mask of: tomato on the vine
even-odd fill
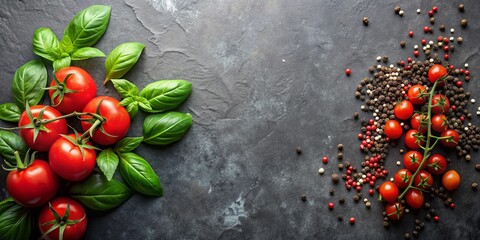
[[[383,183],[382,184],[379,189],[380,194],[385,201],[390,202],[396,202],[399,195],[399,190],[396,184],[392,182],[388,181],[387,181]]]
[[[78,67],[71,66],[58,70],[55,74],[56,79],[52,80],[48,93],[52,104],[56,109],[65,114],[75,112],[73,111],[81,112],[87,103],[96,96],[97,87],[92,77],[84,70]]]
[[[408,152],[403,156],[403,161],[406,168],[412,172],[415,172],[423,161],[423,156],[420,152],[413,150]]]
[[[410,170],[406,169],[399,169],[394,176],[394,181],[397,186],[402,189],[403,189],[407,188],[412,179],[412,173]]]
[[[31,148],[38,151],[48,151],[53,142],[60,138],[60,134],[67,134],[68,130],[66,119],[58,119],[45,124],[40,124],[40,120],[52,120],[62,116],[60,112],[51,106],[39,105],[29,107],[31,114],[30,116],[27,108],[21,115],[18,124],[20,135],[27,145]]]
[[[112,97],[106,96],[99,96],[94,98],[89,102],[87,104],[83,110],[83,112],[96,113],[105,119],[101,124],[101,127],[93,132],[93,141],[101,145],[111,145],[122,139],[128,132],[130,125],[130,116],[123,106],[119,106],[119,101]],[[91,116],[83,116],[81,125],[84,131],[88,131],[93,124],[92,120],[95,121]]]
[[[447,168],[447,162],[445,158],[445,157],[440,154],[434,154],[427,159],[426,168],[430,173],[435,175],[439,175],[445,172]]]
[[[398,121],[394,120],[389,120],[385,123],[384,127],[384,131],[387,137],[388,137],[391,139],[396,139],[400,138],[403,132],[403,129]]]
[[[420,171],[416,176],[414,180],[414,186],[420,189],[427,190],[428,190],[432,187],[433,183],[433,179],[432,175],[428,172],[423,170],[420,170]]]
[[[447,117],[443,114],[437,114],[433,116],[431,120],[431,126],[433,130],[440,133],[446,131],[448,128],[448,124]]]
[[[432,106],[431,110],[433,114],[447,113],[450,109],[450,102],[446,96],[442,94],[435,94],[432,99]]]
[[[428,130],[427,128],[426,115],[421,113],[415,113],[412,117],[410,121],[411,127],[413,129],[415,129],[422,133],[426,133]]]
[[[410,87],[407,92],[407,96],[410,102],[416,105],[420,105],[425,103],[428,95],[428,93],[426,89],[423,85],[417,84]]]
[[[398,119],[402,120],[406,120],[410,118],[413,114],[414,110],[413,104],[409,101],[407,100],[403,100],[394,107],[394,114]]]
[[[447,75],[447,70],[443,66],[439,64],[436,64],[429,68],[428,75],[429,80],[432,84],[434,83],[443,77]]]
[[[40,211],[38,219],[38,226],[43,238],[54,240],[61,239],[78,240],[82,239],[86,231],[88,222],[85,210],[80,203],[70,198],[64,197],[59,197],[50,202],[51,208],[47,205]],[[53,231],[49,230],[53,228],[55,229]],[[59,235],[63,233],[63,237]]]
[[[404,207],[400,203],[396,202],[391,202],[393,203],[388,203],[385,208],[385,212],[388,218],[389,218],[392,220],[400,220],[403,215],[404,211]]]
[[[442,132],[441,136],[442,138],[445,137],[445,139],[440,140],[441,144],[447,147],[456,147],[459,143],[460,139],[460,135],[459,134],[456,130],[451,129],[445,130],[447,131]]]
[[[446,172],[445,172],[442,177],[442,184],[445,188],[446,189],[450,191],[456,190],[460,184],[460,175],[454,170],[450,170]]]
[[[422,148],[420,147],[424,145],[423,135],[417,130],[415,129],[410,129],[406,134],[404,139],[405,143],[405,144],[408,148],[416,150]]]
[[[75,134],[69,134],[71,135],[64,136],[53,143],[49,152],[49,161],[52,168],[58,175],[67,180],[72,181],[77,181],[82,180],[89,176],[96,164],[96,150],[93,148],[91,143],[81,139],[79,140]]]
[[[424,197],[423,192],[417,189],[411,188],[413,189],[409,189],[405,195],[405,199],[408,205],[413,208],[416,209],[418,209],[422,207],[424,202]]]

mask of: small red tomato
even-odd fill
[[[397,139],[401,137],[403,132],[403,129],[398,121],[394,120],[389,120],[385,123],[384,127],[384,131],[387,137],[391,139]]]
[[[447,167],[447,162],[445,158],[445,157],[440,154],[434,154],[427,159],[426,168],[431,174],[438,175],[442,174],[446,171]]]
[[[419,105],[423,104],[426,102],[426,98],[428,95],[428,93],[425,87],[419,84],[418,84],[411,86],[408,90],[407,95],[412,104]]]
[[[38,219],[38,225],[41,233],[45,234],[45,238],[53,240],[61,239],[78,240],[82,239],[87,229],[87,218],[86,213],[82,205],[73,199],[65,197],[59,197],[50,202],[51,208],[47,205],[40,211]],[[64,227],[63,236],[59,235],[63,233],[59,230]],[[56,228],[52,231],[49,231],[52,227]]]
[[[434,83],[443,77],[447,75],[447,70],[443,66],[439,64],[436,64],[429,68],[428,75],[429,80],[432,84]]]
[[[447,117],[443,114],[437,114],[432,117],[431,124],[432,129],[437,132],[443,132],[447,130],[448,128],[448,124]]]
[[[442,184],[445,188],[446,189],[450,191],[456,190],[460,184],[460,175],[454,170],[450,170],[446,172],[445,172],[442,177]]]
[[[399,190],[396,184],[392,182],[388,181],[385,182],[381,184],[379,191],[380,191],[380,194],[385,201],[390,202],[396,202],[399,195]]]
[[[401,120],[406,120],[410,118],[413,114],[414,109],[413,105],[410,101],[406,100],[404,100],[402,101],[394,107],[394,113],[397,118]]]
[[[403,189],[407,188],[412,179],[412,172],[407,169],[399,169],[394,176],[394,181],[397,186],[402,189]]]
[[[423,135],[415,129],[410,129],[406,134],[404,139],[405,143],[405,144],[408,148],[416,150],[421,148],[425,143],[423,139]]]
[[[351,69],[347,68],[345,71],[346,75],[349,76],[351,75]]]
[[[403,159],[405,167],[412,172],[415,172],[423,161],[423,156],[420,152],[413,150],[408,152],[404,155]]]
[[[452,129],[445,130],[447,131],[442,132],[441,137],[446,139],[443,139],[439,142],[443,145],[447,147],[452,147],[452,148],[457,146],[460,140],[460,136],[457,131]]]
[[[417,174],[414,180],[414,186],[420,189],[427,190],[428,190],[432,187],[433,183],[433,179],[432,175],[428,172],[423,170],[420,170],[419,174]]]
[[[424,196],[422,192],[420,190],[412,188],[413,189],[408,190],[405,196],[405,199],[407,203],[411,208],[418,209],[422,207],[424,202]]]
[[[428,131],[427,127],[428,124],[426,120],[426,115],[424,114],[415,113],[412,117],[410,121],[411,128],[414,129],[415,129],[422,133],[426,133]]]
[[[442,94],[437,94],[433,96],[432,101],[432,113],[437,114],[443,113],[447,113],[450,109],[450,102],[446,96]]]
[[[396,202],[391,202],[393,203],[388,203],[385,208],[386,216],[392,220],[398,220],[402,217],[404,212],[404,208],[400,203]]]

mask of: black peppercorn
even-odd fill
[[[365,26],[368,26],[369,22],[369,18],[367,17],[363,17],[362,21]]]
[[[440,24],[439,30],[442,32],[444,32],[446,28],[446,27],[443,23],[441,26]],[[434,46],[435,46],[435,45],[434,44]]]
[[[460,22],[460,23],[463,28],[467,27],[468,23],[468,20],[466,19],[462,19]]]
[[[296,147],[296,152],[298,155],[302,154],[303,151],[301,147]]]
[[[394,8],[394,12],[397,14],[399,14],[400,10],[401,12],[401,7],[399,6],[395,6]]]
[[[477,190],[478,188],[478,184],[475,182],[471,184],[471,186],[473,190]]]
[[[401,41],[400,44],[400,45],[403,49],[406,45],[406,41]]]
[[[306,194],[302,194],[301,197],[301,199],[302,201],[306,201],[307,199],[307,198]]]
[[[464,7],[465,7],[463,3],[459,4],[458,7],[459,11],[464,12]]]

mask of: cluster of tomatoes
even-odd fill
[[[456,147],[461,137],[456,130],[448,128],[448,121],[447,116],[450,110],[450,104],[448,98],[442,94],[434,92],[436,86],[442,86],[448,73],[442,65],[435,64],[429,69],[428,76],[429,81],[434,85],[429,92],[425,86],[419,84],[408,87],[407,99],[400,102],[394,108],[395,119],[388,120],[385,124],[383,130],[388,140],[393,139],[398,139],[404,134],[401,120],[405,124],[410,123],[411,128],[405,133],[404,142],[409,151],[404,154],[403,161],[404,167],[396,172],[394,176],[394,181],[386,181],[379,188],[381,198],[387,202],[385,212],[390,219],[397,220],[403,216],[404,206],[400,203],[403,197],[410,208],[417,209],[421,208],[425,202],[424,191],[430,190],[434,182],[433,175],[442,176],[442,184],[449,192],[454,190],[460,185],[460,175],[454,170],[447,171],[447,160],[443,155],[430,153],[438,142],[448,148]],[[423,110],[414,114],[416,108]],[[422,154],[419,150],[424,150]]]
[[[17,153],[17,165],[8,174],[6,184],[7,191],[16,202],[25,207],[39,207],[44,206],[40,213],[38,221],[40,230],[45,237],[54,239],[58,238],[60,230],[66,239],[81,239],[86,230],[87,220],[84,209],[81,204],[72,199],[64,197],[53,199],[58,193],[61,178],[68,181],[79,181],[89,177],[96,164],[97,149],[90,140],[99,145],[110,145],[122,139],[130,128],[130,117],[125,108],[119,105],[119,101],[114,98],[106,96],[96,96],[97,87],[91,76],[83,69],[71,66],[57,71],[49,87],[49,94],[52,106],[44,105],[29,106],[21,115],[18,124],[19,134],[30,149],[41,152],[48,152],[48,162],[27,155],[26,160],[22,161]],[[75,117],[81,120],[82,134],[78,133],[70,134],[66,118]]]

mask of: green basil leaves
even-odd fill
[[[100,169],[103,173],[109,182],[112,179],[115,172],[119,162],[119,158],[118,157],[112,149],[105,149],[99,153],[96,159],[97,164]]]
[[[144,44],[136,42],[128,42],[119,45],[109,53],[106,59],[105,65],[106,73],[106,77],[104,83],[105,84],[111,79],[119,78],[126,74],[135,64],[138,60],[145,46]]]
[[[11,198],[8,198],[0,202],[0,236],[2,236],[2,239],[11,239],[26,240],[31,239],[31,235],[35,222],[34,212],[32,209],[23,207],[18,204]]]
[[[48,78],[47,71],[45,66],[41,60],[32,60],[21,66],[15,73],[14,78],[12,84],[12,90],[15,104],[23,111],[27,103],[31,106],[37,105],[43,99],[45,88],[47,84]]]
[[[130,186],[137,191],[143,194],[151,196],[163,196],[163,190],[160,181],[158,177],[152,168],[147,161],[140,156],[136,154],[132,153],[119,153],[120,161],[120,172],[123,178],[127,183]]]
[[[127,153],[132,151],[138,147],[141,143],[143,139],[143,137],[126,137],[116,143],[115,148],[115,152],[120,153]]]
[[[143,109],[144,111],[156,113],[161,112],[175,108],[185,101],[190,94],[192,90],[192,85],[190,82],[183,80],[161,80],[149,84],[140,92],[140,96],[147,100],[152,110],[147,109]]]
[[[26,154],[28,148],[24,142],[21,137],[16,134],[15,133],[3,130],[0,130],[0,154],[8,161],[12,164],[16,162],[16,158],[14,154],[16,150],[17,151],[19,152],[22,157]]]
[[[149,144],[158,145],[166,145],[176,141],[180,140],[192,124],[192,118],[190,114],[186,113],[186,114],[178,112],[166,112],[168,113],[154,114],[147,116],[144,120],[143,126],[143,130],[144,142]]]
[[[4,104],[0,104],[0,119],[5,121],[12,122],[18,122],[21,114],[22,112],[18,107],[16,104],[12,103],[2,103]]]
[[[59,40],[51,29],[47,28],[38,28],[34,33],[32,44],[32,48],[34,53],[39,56],[51,61],[55,60],[59,57],[58,53],[54,49],[58,50],[59,46]]]

